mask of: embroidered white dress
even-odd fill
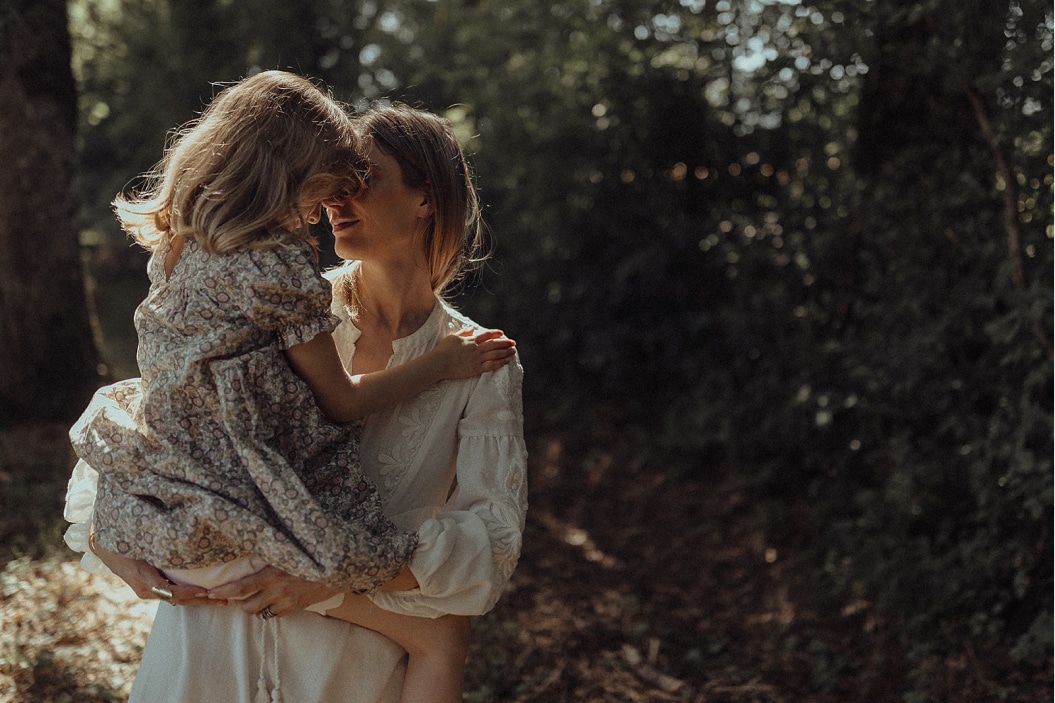
[[[446,614],[476,615],[488,612],[499,598],[518,560],[527,505],[526,452],[522,428],[521,367],[517,360],[498,371],[472,379],[445,382],[392,409],[366,419],[359,454],[363,470],[376,482],[388,516],[402,529],[418,531],[419,543],[409,563],[420,587],[406,592],[380,592],[371,596],[379,607],[405,614],[434,618]],[[263,679],[270,690],[279,685],[285,702],[397,703],[407,659],[399,646],[374,632],[305,611],[266,622],[234,608],[199,606],[159,608],[130,699],[134,703],[188,703],[211,700],[252,701]],[[477,325],[439,301],[425,324],[412,335],[396,341],[390,365],[401,364],[432,348],[444,335]],[[68,544],[81,552],[87,548],[86,527],[94,497],[91,472],[84,467],[72,479],[67,500]],[[333,311],[345,321],[333,333],[349,369],[359,333],[340,304]],[[274,626],[277,662],[265,653],[261,628]],[[86,568],[93,568],[90,552],[84,559]]]

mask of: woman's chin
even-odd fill
[[[357,248],[350,242],[340,239],[336,239],[334,245],[334,251],[339,258],[346,260],[359,259]]]

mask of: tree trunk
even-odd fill
[[[13,0],[0,18],[0,159],[0,427],[26,423],[69,420],[80,412],[100,380],[79,256],[72,178],[74,169],[77,95],[70,64],[71,50],[65,0]]]

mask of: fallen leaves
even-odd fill
[[[0,574],[0,700],[4,703],[29,703],[33,701],[113,701],[126,699],[158,604],[139,600],[127,586],[114,577],[99,577],[83,571],[75,560],[57,556],[38,561],[23,558],[9,562]]]

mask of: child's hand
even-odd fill
[[[450,379],[468,378],[503,367],[511,361],[515,352],[515,342],[507,337],[500,330],[489,330],[474,335],[473,330],[466,330],[459,333],[448,336],[437,345],[436,350],[442,360],[443,378]]]

